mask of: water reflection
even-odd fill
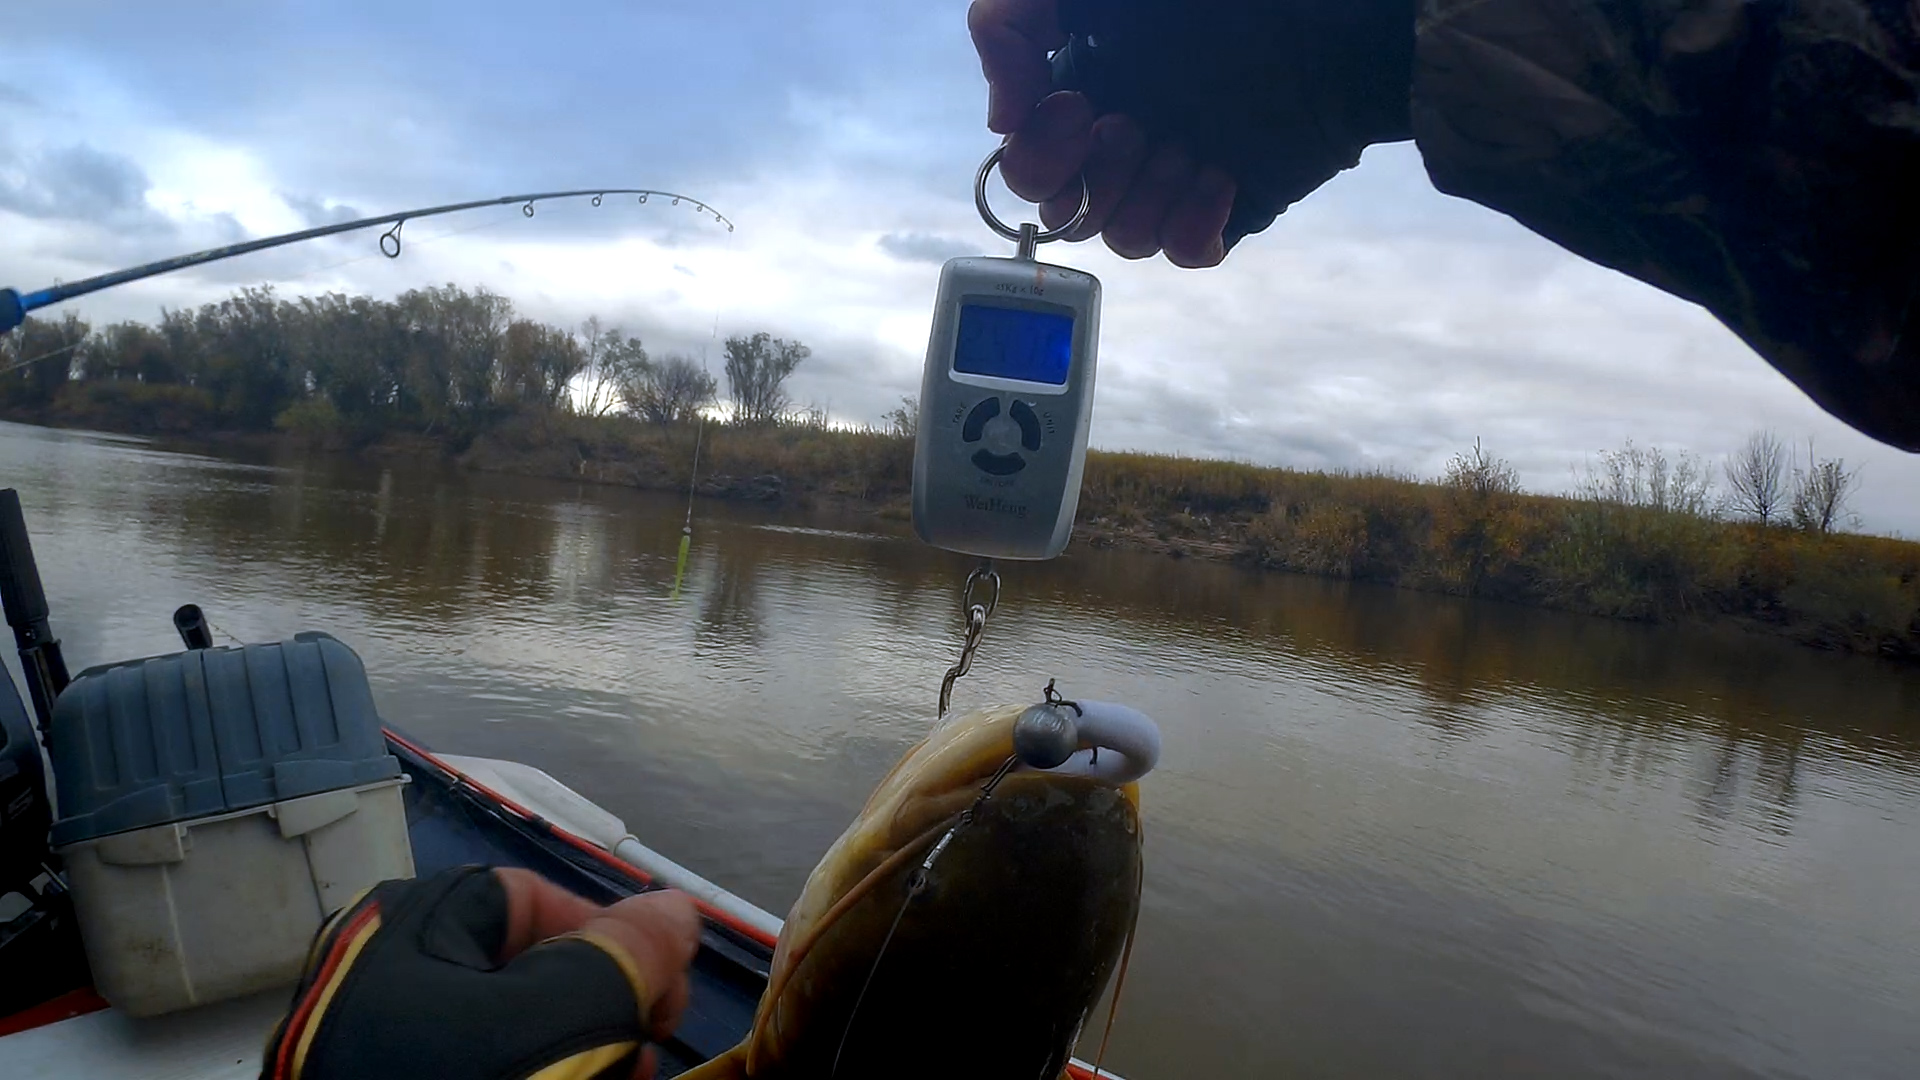
[[[1736,633],[1682,632],[1126,553],[1076,550],[1054,563],[1002,566],[1007,591],[959,704],[1030,697],[1049,676],[1083,695],[1127,699],[1162,720],[1167,762],[1148,783],[1148,900],[1112,1063],[1142,1080],[1191,1075],[1899,1076],[1920,1048],[1920,681],[1910,672]],[[824,847],[930,718],[937,679],[959,648],[958,584],[971,563],[929,551],[880,518],[700,503],[682,599],[668,600],[685,507],[679,500],[602,487],[459,473],[411,460],[181,456],[142,444],[0,426],[0,476],[22,489],[70,656],[77,664],[171,649],[170,607],[193,599],[226,631],[249,639],[327,627],[366,656],[384,713],[443,749],[519,758],[563,776],[665,850],[771,907],[783,909]]]
[[[714,645],[721,652],[758,647],[762,640],[762,616],[758,601],[758,578],[761,564],[756,551],[746,545],[733,542],[731,535],[726,543],[702,546],[703,566],[710,575],[700,588],[700,641]]]

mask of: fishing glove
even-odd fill
[[[570,1080],[635,1076],[649,1032],[648,991],[634,961],[620,944],[589,930],[550,938],[500,963],[509,932],[509,893],[496,873],[470,865],[417,880],[383,882],[328,920],[317,934],[288,1014],[276,1028],[267,1046],[261,1080],[420,1080],[443,1076],[486,1080]]]

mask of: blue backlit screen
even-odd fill
[[[956,372],[1058,385],[1066,384],[1070,365],[1074,320],[1071,315],[985,305],[965,304],[961,306],[953,367]]]

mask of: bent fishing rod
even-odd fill
[[[142,279],[268,249],[383,225],[391,226],[379,239],[380,252],[389,258],[398,258],[402,250],[402,228],[407,221],[494,206],[520,204],[525,217],[534,217],[537,202],[591,196],[591,204],[597,208],[608,195],[633,195],[641,205],[653,198],[668,199],[674,207],[688,202],[698,214],[711,214],[715,222],[734,232],[734,223],[706,203],[678,193],[646,189],[602,188],[515,195],[404,211],[307,229],[160,260],[23,294],[12,288],[0,288],[0,336],[21,325],[28,313],[70,299]]]

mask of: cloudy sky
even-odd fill
[[[654,352],[707,350],[714,336],[764,329],[814,346],[793,384],[796,396],[850,422],[871,422],[917,386],[939,262],[953,254],[1006,252],[971,209],[971,173],[993,144],[961,0],[559,5],[412,2],[300,4],[190,0],[165,5],[66,0],[9,11],[0,49],[0,283],[27,290],[149,259],[350,215],[547,189],[629,186],[678,190],[715,205],[739,225],[733,234],[681,206],[546,204],[531,221],[513,207],[414,223],[402,259],[379,257],[373,232],[276,251],[108,292],[73,305],[91,319],[156,318],[163,307],[206,302],[245,284],[272,282],[285,294],[342,290],[384,295],[443,281],[494,288],[531,316],[570,324],[594,313],[643,337]],[[1044,257],[1095,272],[1106,286],[1094,444],[1310,467],[1385,468],[1430,476],[1478,436],[1537,490],[1563,490],[1593,452],[1631,440],[1718,459],[1763,425],[1863,468],[1857,508],[1867,529],[1920,535],[1920,459],[1868,441],[1829,419],[1701,310],[1573,258],[1495,213],[1433,192],[1411,147],[1380,148],[1210,272],[1117,260],[1098,243],[1049,247]]]

